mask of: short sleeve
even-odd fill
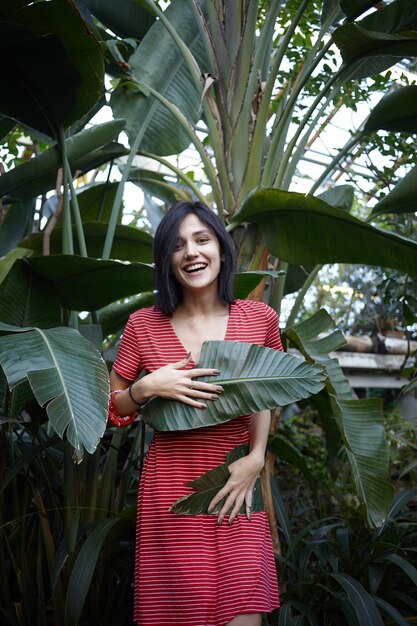
[[[124,330],[116,358],[113,365],[113,369],[120,375],[128,380],[136,380],[143,368],[141,363],[140,352],[140,342],[133,322],[131,316],[129,319]]]
[[[278,316],[275,310],[268,306],[266,309],[267,321],[267,332],[265,340],[265,346],[272,348],[276,350],[283,351],[283,348],[280,333]]]

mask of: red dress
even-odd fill
[[[252,416],[243,416],[219,425],[184,431],[155,433],[146,456],[138,497],[135,573],[135,597],[134,620],[141,626],[223,626],[238,614],[268,612],[279,606],[277,579],[269,526],[265,511],[254,513],[249,521],[244,513],[237,515],[231,527],[227,522],[228,515],[219,527],[216,515],[185,516],[169,512],[175,500],[192,492],[187,484],[210,469],[225,462],[228,451],[249,440],[249,425]],[[153,306],[136,312],[129,317],[114,366],[116,372],[129,380],[135,380],[143,368],[148,372],[185,358],[187,352],[175,333],[169,318]],[[230,313],[225,339],[254,343],[282,350],[276,312],[265,304],[253,301],[236,300],[230,307]]]

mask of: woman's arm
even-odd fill
[[[110,376],[110,382],[111,390],[122,390],[115,396],[115,405],[118,412],[121,417],[128,415],[138,410],[138,405],[145,404],[151,397],[158,396],[163,398],[177,400],[201,409],[206,408],[205,400],[216,400],[223,389],[220,385],[199,381],[193,379],[204,376],[218,376],[219,371],[215,369],[196,368],[183,370],[189,362],[191,355],[181,361],[160,368],[144,376],[133,383],[112,370]],[[129,386],[132,390],[129,394]],[[135,401],[132,401],[131,394]]]
[[[225,502],[220,511],[218,517],[218,523],[221,524],[226,514],[230,513],[229,520],[229,524],[232,524],[235,517],[241,508],[243,503],[245,503],[247,517],[250,518],[251,514],[253,491],[256,481],[265,462],[265,454],[271,419],[271,414],[269,410],[265,410],[254,414],[251,421],[250,434],[250,450],[248,455],[237,460],[229,465],[230,477],[225,485],[212,500],[208,508],[208,512],[214,509],[219,502],[224,498],[226,498]]]

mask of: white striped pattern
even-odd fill
[[[185,516],[170,513],[169,509],[175,500],[191,491],[187,484],[208,470],[225,462],[226,452],[249,439],[250,415],[215,426],[188,431],[155,433],[146,458],[138,499],[137,547],[135,573],[135,603],[134,620],[141,626],[223,626],[238,614],[268,612],[279,606],[276,573],[268,521],[264,512],[255,513],[249,521],[245,515],[238,515],[231,527],[226,520],[219,526],[215,515]],[[170,320],[153,306],[136,312],[129,318],[114,366],[115,371],[129,380],[135,380],[143,368],[149,372],[185,357],[186,351],[173,330]],[[264,303],[238,300],[231,306],[225,339],[251,342],[282,350],[276,313]]]

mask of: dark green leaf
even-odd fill
[[[71,63],[81,78],[81,88],[78,92],[76,101],[69,114],[64,121],[65,128],[77,121],[87,113],[101,96],[104,89],[104,64],[102,52],[99,43],[88,28],[71,1],[64,3],[60,0],[51,0],[47,2],[35,2],[19,11],[17,15],[18,21],[33,30],[38,36],[42,37],[50,33],[60,38]],[[50,72],[49,77],[50,82],[48,94],[50,94],[59,77],[55,72]],[[62,97],[62,93],[67,93],[68,85],[61,90],[57,88],[57,94]],[[46,72],[48,64],[42,69]]]
[[[354,201],[354,188],[350,185],[346,185],[348,184],[334,187],[316,196],[331,206],[341,209],[347,212],[350,212]]]
[[[149,30],[129,61],[133,76],[142,84],[150,86],[169,100],[193,123],[197,121],[203,87],[197,89],[182,55],[163,23],[159,19]],[[140,149],[161,155],[177,154],[189,146],[190,138],[166,107],[152,96],[122,86],[112,95],[111,104],[115,116],[127,119],[126,129],[131,145],[144,124],[147,129]],[[165,12],[167,18],[185,43],[199,64],[202,72],[207,71],[206,52],[197,21],[190,5],[184,1],[169,4]]]
[[[138,263],[125,264],[117,261],[108,261],[68,255],[57,255],[46,257],[34,257],[26,261],[35,272],[49,281],[55,287],[62,305],[66,308],[79,311],[99,309],[108,304],[124,297],[152,290],[154,283],[154,269],[149,265]]]
[[[208,507],[211,501],[222,487],[225,485],[230,476],[228,465],[240,458],[245,457],[248,453],[248,446],[245,444],[232,449],[227,455],[227,462],[210,470],[187,485],[196,492],[178,499],[172,506],[170,510],[174,513],[185,515],[189,515],[208,514]],[[263,510],[263,502],[261,490],[260,479],[258,479],[253,490],[252,512],[258,512]],[[217,514],[221,509],[225,501],[224,497],[210,513]],[[244,503],[238,513],[244,514],[246,510]]]
[[[58,35],[54,33],[35,34],[31,29],[22,25],[8,22],[0,22],[0,53],[2,61],[0,68],[2,82],[8,85],[0,102],[0,111],[4,115],[38,130],[54,138],[58,137],[59,129],[74,107],[81,84],[81,76],[69,59],[62,42]],[[61,96],[64,91],[67,97]],[[69,8],[66,3],[63,8]]]
[[[94,452],[106,428],[108,407],[109,379],[106,365],[91,343],[84,339],[76,330],[68,328],[41,329],[37,328],[19,328],[0,323],[0,331],[14,333],[0,337],[0,362],[8,381],[9,387],[13,389],[27,379],[39,404],[45,406],[52,426],[59,436],[63,437],[65,433],[74,450],[77,459],[81,460],[84,448],[90,453]]]
[[[8,118],[9,117],[0,116],[0,141],[3,142],[3,141],[14,127],[15,127],[16,123],[14,119]]]
[[[417,211],[416,195],[417,191],[417,166],[414,166],[397,184],[387,195],[374,206],[370,217],[372,218],[387,214],[414,213]]]
[[[55,187],[56,183],[57,170],[61,165],[61,158],[57,145],[38,156],[7,172],[0,177],[0,196],[8,195],[17,200],[24,200],[32,198]],[[83,170],[81,166],[88,163],[89,167],[94,167],[97,162],[97,149],[102,148],[99,152],[101,163],[106,162],[114,157],[115,149],[112,145],[110,150],[105,150],[104,146],[116,138],[123,129],[125,124],[124,120],[114,120],[88,128],[66,140],[68,159],[73,170]],[[124,154],[127,150],[116,143],[116,154]]]
[[[126,302],[120,302],[106,306],[99,311],[98,314],[99,321],[102,327],[103,335],[105,336],[123,329],[127,322],[129,315],[141,308],[151,306],[155,303],[155,296],[154,292],[146,292],[131,298]]]
[[[13,266],[0,286],[0,320],[5,323],[20,327],[37,326],[45,328],[59,325],[61,320],[61,307],[55,291],[48,282],[37,275],[21,260],[16,260]]]
[[[83,2],[89,9],[104,25],[121,38],[127,38],[131,37],[141,40],[154,22],[155,18],[152,14],[147,6],[134,0],[126,0],[116,3],[112,0],[83,0]]]
[[[360,626],[385,626],[373,599],[370,595],[360,583],[350,576],[344,573],[331,573],[330,575],[336,579],[344,589],[350,602],[354,609]]]
[[[115,237],[112,249],[112,257],[119,260],[126,261],[138,261],[146,263],[150,263],[153,257],[152,252],[153,239],[151,235],[140,229],[129,226],[117,225],[115,232]],[[99,258],[102,254],[103,247],[108,227],[108,224],[101,222],[83,222],[83,229],[88,253],[90,257]],[[43,236],[42,232],[27,238],[20,243],[20,247],[32,249],[36,255],[42,255]],[[50,254],[55,255],[60,254],[62,250],[62,228],[55,228],[50,239]],[[73,225],[74,249],[75,254],[80,254],[79,246],[77,236],[77,229]]]
[[[397,624],[400,626],[409,626],[410,622],[405,619],[397,609],[383,599],[377,596],[372,596],[373,599],[377,607],[380,607],[385,614],[389,617],[393,619],[395,624]]]
[[[15,248],[16,248],[22,238],[26,236],[31,227],[35,208],[35,200],[28,200],[28,201],[11,205],[7,210],[6,214],[0,224],[0,257],[2,257]]]
[[[75,626],[79,621],[92,580],[95,568],[103,546],[110,532],[116,524],[121,523],[121,518],[112,518],[101,521],[85,541],[78,555],[73,567],[68,585],[66,604],[66,610],[69,626]]]
[[[357,495],[366,508],[368,523],[377,526],[385,521],[392,498],[393,490],[388,478],[389,454],[382,422],[382,406],[380,401],[372,398],[357,400],[336,358],[330,358],[327,352],[335,350],[344,343],[343,335],[338,331],[334,331],[320,339],[316,338],[318,334],[324,333],[335,324],[326,311],[322,310],[318,314],[292,328],[286,330],[286,334],[308,360],[319,361],[325,368],[328,378],[326,385],[334,418],[345,443]]]
[[[235,298],[240,299],[245,299],[259,284],[265,277],[276,277],[283,272],[269,271],[249,271],[247,272],[240,272],[236,274],[234,293]]]
[[[375,5],[375,0],[341,0],[340,3],[341,8],[345,14],[349,19],[354,19],[363,13],[367,10]]]
[[[374,227],[339,209],[333,208],[317,198],[299,193],[270,189],[259,189],[248,196],[234,219],[239,222],[249,221],[258,225],[270,252],[279,258],[295,264],[320,264],[343,262],[390,267],[413,274],[417,274],[417,244],[413,241]]]
[[[284,353],[258,345],[235,341],[204,341],[198,368],[217,368],[222,372],[216,379],[216,383],[222,386],[224,391],[215,402],[207,402],[207,408],[203,411],[176,401],[170,401],[157,397],[150,400],[142,410],[143,418],[157,430],[184,430],[212,425],[230,420],[234,417],[250,414],[254,412],[291,403],[318,392],[323,386],[323,377],[319,369],[315,369],[302,360]],[[205,377],[200,380],[213,382],[213,377]]]
[[[366,121],[364,128],[364,132],[369,133],[378,130],[382,130],[398,132],[408,132],[413,133],[417,132],[417,85],[410,85],[396,90],[385,95],[372,110]]]
[[[399,60],[408,57],[417,56],[417,32],[397,33],[373,32],[355,24],[346,24],[336,29],[332,36],[343,57],[344,66],[347,70],[350,78],[360,79],[368,76],[372,76],[390,67]],[[361,62],[365,59],[370,60],[365,64]]]
[[[301,453],[297,450],[298,449],[286,440],[286,439],[279,435],[275,435],[268,443],[268,445],[275,453],[280,461],[286,461],[291,464],[301,472],[309,484],[314,493],[317,489],[317,485],[315,480]]]

